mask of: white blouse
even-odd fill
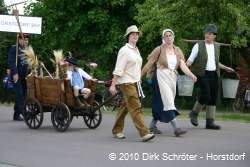
[[[174,54],[175,55],[171,54],[166,54],[167,59],[168,63],[168,69],[172,70],[176,70],[175,69],[177,62],[177,56]],[[161,68],[160,64],[159,63],[158,61],[157,63],[157,68]]]

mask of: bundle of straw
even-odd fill
[[[34,74],[32,75],[37,76],[38,60],[37,56],[35,54],[33,49],[31,45],[30,45],[23,50],[21,51],[27,56],[23,56],[25,64],[27,64],[29,69],[31,70],[31,74]]]
[[[53,52],[55,59],[53,60],[54,59],[49,59],[55,64],[56,68],[56,73],[55,78],[59,78],[59,73],[61,73],[60,68],[59,70],[60,66],[59,68],[61,62],[64,60],[65,60],[65,56],[63,54],[63,50],[56,50],[58,51],[54,50]]]

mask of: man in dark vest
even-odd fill
[[[218,93],[218,78],[220,75],[220,68],[228,72],[233,72],[234,70],[224,65],[219,62],[220,54],[220,45],[213,40],[216,38],[217,32],[217,27],[213,24],[209,24],[205,31],[205,40],[201,42],[196,43],[193,48],[189,58],[187,61],[187,66],[189,66],[192,73],[197,76],[197,81],[199,85],[201,94],[199,98],[195,104],[193,110],[189,113],[191,123],[195,126],[198,126],[198,122],[197,117],[205,104],[206,106],[206,129],[211,129],[220,130],[221,128],[220,126],[215,124],[214,121],[216,108],[216,104]]]
[[[14,88],[16,96],[16,99],[14,107],[14,111],[13,120],[16,121],[23,121],[23,119],[20,115],[24,112],[23,111],[25,96],[27,89],[26,81],[26,77],[28,73],[28,66],[24,61],[24,56],[26,56],[21,50],[25,49],[25,48],[28,44],[28,39],[30,35],[28,34],[23,34],[23,38],[24,37],[23,39],[20,33],[19,35],[18,44],[17,65],[16,62],[16,45],[12,46],[9,51],[8,56],[8,62],[11,73],[11,79],[13,79],[14,84]]]

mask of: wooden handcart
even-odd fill
[[[91,106],[90,108],[78,109],[74,109],[73,94],[72,89],[70,85],[70,81],[63,79],[48,78],[40,77],[27,77],[27,86],[28,98],[25,102],[23,111],[23,115],[25,122],[29,128],[34,129],[38,129],[42,124],[45,112],[51,112],[51,121],[54,127],[57,131],[62,132],[66,131],[69,127],[72,120],[74,116],[82,116],[87,127],[91,129],[97,128],[100,124],[102,120],[102,113],[100,109],[101,106],[94,100],[95,92],[96,92],[97,82],[89,81],[85,81],[85,86],[91,90],[91,93],[87,101]]]

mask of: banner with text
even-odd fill
[[[32,17],[22,16],[18,16],[20,24],[21,29],[23,33],[37,34],[41,34],[42,24],[42,18],[40,17]],[[20,32],[19,27],[15,16],[13,15],[0,15],[0,31],[11,32],[21,33]]]

